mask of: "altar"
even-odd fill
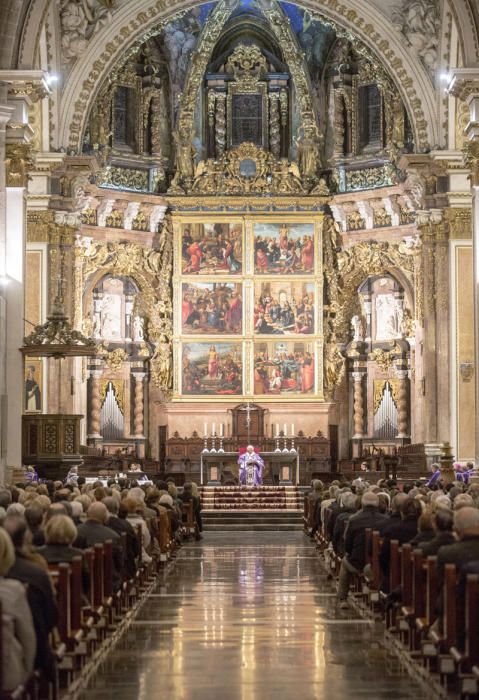
[[[228,481],[236,484],[239,480],[238,452],[213,452],[201,453],[200,480],[201,485],[219,486]],[[260,453],[264,461],[263,484],[299,485],[300,481],[299,452],[282,452],[270,451]]]

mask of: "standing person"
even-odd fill
[[[240,467],[239,478],[240,484],[245,485],[247,484],[247,474],[248,468],[251,464],[253,467],[253,485],[258,486],[262,485],[262,473],[264,466],[264,462],[260,455],[257,453],[252,445],[248,445],[245,452],[238,457],[238,463]]]

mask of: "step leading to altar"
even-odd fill
[[[297,530],[302,528],[303,496],[302,490],[295,486],[275,486],[248,487],[228,486],[223,487],[208,486],[201,488],[203,509],[202,513],[204,530],[226,531],[231,530]]]

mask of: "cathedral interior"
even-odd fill
[[[0,242],[0,486],[16,483],[31,466],[43,480],[64,479],[72,467],[94,482],[139,467],[146,476],[198,483],[208,504],[214,487],[239,486],[238,455],[250,444],[264,455],[264,488],[286,488],[285,510],[312,480],[354,479],[364,470],[373,484],[381,478],[424,479],[433,464],[451,475],[453,464],[479,466],[479,256],[479,4],[474,0],[0,0]],[[221,579],[221,538],[200,556],[213,559],[216,583],[226,596],[229,584]],[[294,579],[295,556],[290,548],[282,575]],[[316,564],[305,562],[302,577],[317,576]],[[174,688],[169,697],[206,697]],[[207,697],[237,698],[223,689]],[[240,562],[246,581],[252,558]],[[267,551],[276,558],[280,540]],[[341,686],[335,698],[353,692]]]

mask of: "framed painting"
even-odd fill
[[[255,281],[254,292],[254,335],[312,335],[315,331],[315,283],[288,278],[282,278],[281,282],[276,279]]]
[[[243,368],[242,343],[216,342],[189,342],[183,344],[181,356],[181,394],[191,396],[215,396],[222,397],[243,395]]]
[[[241,335],[243,325],[243,307],[242,284],[233,282],[182,282],[181,289],[181,328],[183,334],[210,335],[218,334],[229,335]]]
[[[240,275],[243,270],[243,226],[242,221],[223,223],[186,222],[181,224],[181,271],[183,275],[210,274]]]
[[[314,223],[282,223],[254,222],[254,274],[314,274],[315,268],[315,228]]]
[[[269,341],[261,342],[257,341],[254,345],[254,395],[278,396],[283,395],[306,395],[315,393],[315,361],[314,346],[313,342],[295,341]]]
[[[41,359],[35,358],[25,357],[24,380],[24,409],[26,413],[41,413],[43,405],[43,364]]]

